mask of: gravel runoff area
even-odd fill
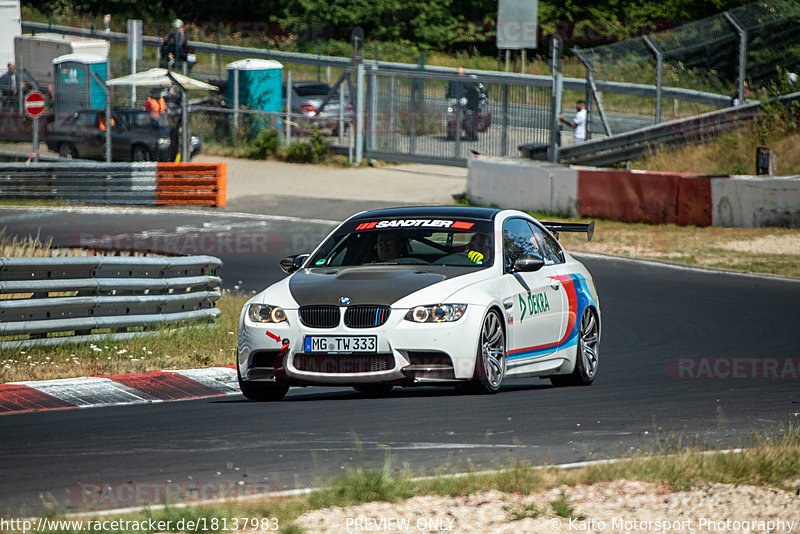
[[[663,484],[620,480],[572,487],[564,486],[528,495],[510,494],[493,491],[458,497],[418,496],[396,503],[376,502],[344,508],[329,508],[306,513],[294,522],[307,532],[316,534],[356,532],[397,532],[518,533],[612,532],[617,533],[673,532],[680,533],[795,533],[800,531],[800,496],[794,493],[770,488],[723,484],[707,484],[688,491],[675,492]],[[552,503],[565,500],[572,509],[560,508],[561,515],[556,514]]]

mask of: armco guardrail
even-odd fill
[[[36,345],[56,345],[69,342],[82,342],[108,338],[125,338],[142,335],[142,329],[159,325],[211,319],[221,315],[214,302],[220,297],[219,287],[221,280],[215,273],[222,264],[218,258],[206,256],[170,257],[139,257],[96,256],[90,257],[34,258],[0,258],[0,349],[21,348]]]
[[[100,163],[75,161],[31,164],[17,163],[0,163],[0,198],[13,199],[47,199],[89,204],[126,204],[149,205],[188,204],[221,207],[225,205],[227,180],[225,163]]]
[[[761,111],[761,102],[755,102],[749,104],[704,114],[686,119],[671,121],[602,139],[564,147],[559,150],[559,161],[565,163],[601,166],[631,160],[647,155],[657,146],[673,148],[695,143],[718,136],[754,122]],[[769,103],[779,103],[783,104],[800,99],[800,92],[770,99]]]

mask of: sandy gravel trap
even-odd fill
[[[377,502],[344,508],[331,508],[314,511],[301,516],[295,523],[309,533],[390,532],[527,533],[609,532],[618,533],[668,532],[673,533],[775,533],[786,534],[800,532],[800,497],[794,493],[768,488],[719,484],[710,484],[685,492],[674,492],[664,485],[631,481],[616,481],[571,487],[565,486],[530,495],[509,494],[493,491],[459,497],[420,496],[396,503]],[[554,511],[564,499],[571,509],[559,508],[560,516]]]

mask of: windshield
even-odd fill
[[[295,85],[294,89],[297,95],[302,96],[326,96],[330,91],[330,86],[326,84],[320,83],[319,84],[299,85]]]
[[[486,268],[492,264],[494,247],[490,221],[476,220],[399,219],[395,220],[354,220],[336,234],[328,238],[310,262],[309,267],[328,267],[386,264],[442,265]]]

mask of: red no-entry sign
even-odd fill
[[[42,92],[38,91],[32,91],[25,97],[24,104],[25,111],[27,115],[33,118],[37,117],[43,113],[45,105],[45,98]]]

